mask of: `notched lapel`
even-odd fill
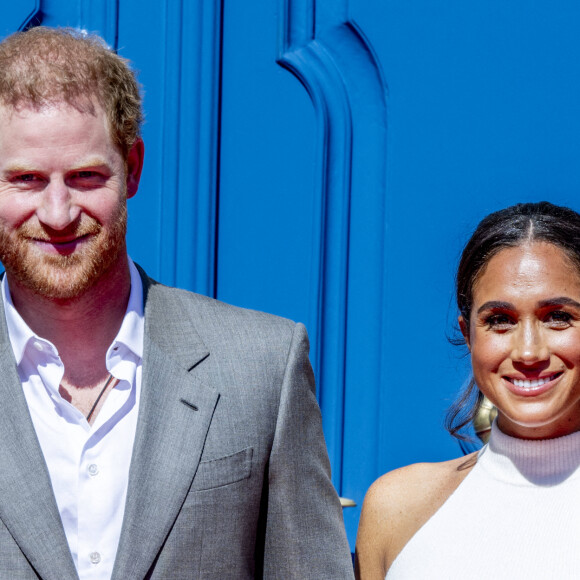
[[[197,368],[210,355],[190,325],[188,333],[184,334],[183,312],[166,304],[164,309],[159,307],[161,301],[150,293],[146,303],[146,324],[140,409],[129,480],[129,486],[122,532],[112,579],[142,578],[146,575],[165,540],[184,502],[199,464],[208,430],[219,398],[218,391],[201,382]]]

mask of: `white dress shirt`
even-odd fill
[[[131,288],[128,306],[120,330],[106,353],[106,368],[119,382],[110,392],[91,427],[84,415],[59,395],[59,386],[64,374],[64,366],[54,345],[33,333],[13,306],[6,277],[2,281],[1,293],[4,301],[8,332],[26,399],[50,476],[54,493],[72,556],[81,580],[105,580],[111,577],[121,532],[127,491],[129,470],[137,421],[141,380],[144,323],[142,282],[135,266],[130,262]]]

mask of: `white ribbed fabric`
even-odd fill
[[[398,556],[385,577],[389,580],[455,580],[580,579],[580,432],[556,439],[536,441],[523,440],[505,436],[494,423],[489,444],[480,452],[476,466],[445,503],[411,539]]]

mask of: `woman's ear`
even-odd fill
[[[471,350],[470,342],[469,327],[468,323],[461,314],[458,318],[459,327],[468,348],[469,349]]]

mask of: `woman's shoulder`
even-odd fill
[[[375,481],[369,489],[365,498],[372,505],[384,507],[398,507],[403,503],[410,507],[415,506],[419,507],[422,503],[431,504],[437,496],[441,496],[445,500],[457,487],[476,463],[476,453],[471,455],[437,463],[418,463],[399,468],[385,474]]]
[[[443,504],[468,474],[476,462],[476,453],[469,456],[439,463],[419,463],[397,469],[382,476],[369,488],[364,501],[357,539],[357,561],[358,577],[364,580],[384,579],[386,572],[396,557],[411,538]]]

